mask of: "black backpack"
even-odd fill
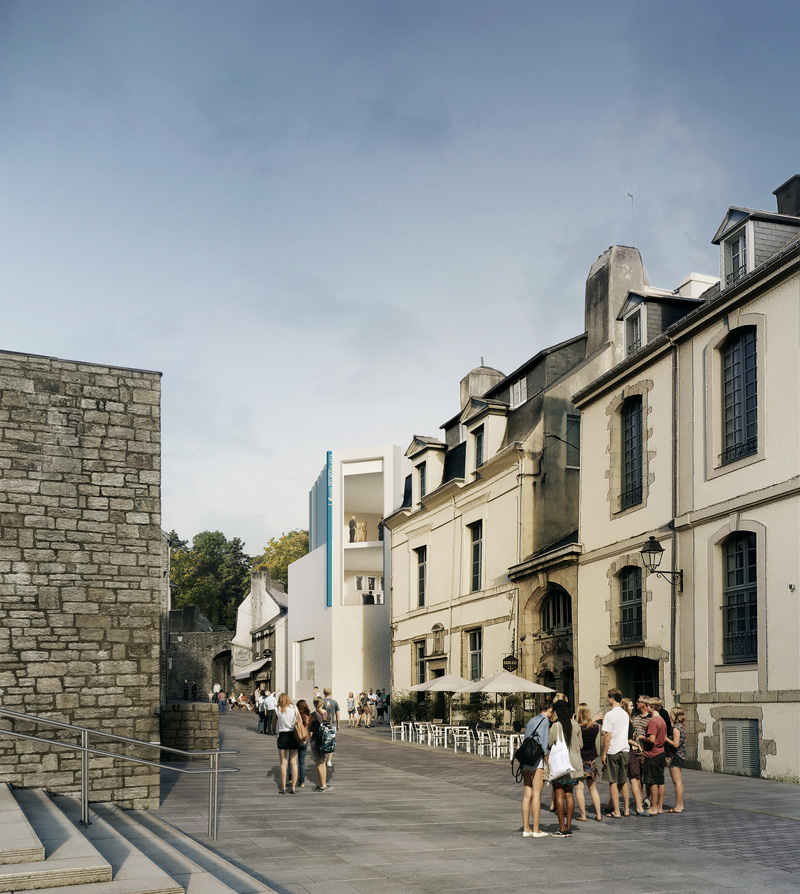
[[[532,735],[524,739],[522,743],[513,756],[511,760],[511,770],[517,782],[521,782],[523,774],[522,766],[535,766],[544,756],[544,750],[539,742],[535,739],[535,734],[538,730],[541,724],[546,718],[542,718],[539,724],[535,727]],[[515,760],[519,766],[515,771],[514,764]]]

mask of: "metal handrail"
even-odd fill
[[[76,725],[0,708],[0,715],[16,719],[77,731],[81,733],[81,745],[53,740],[0,727],[0,732],[19,738],[41,742],[81,752],[81,824],[87,826],[91,824],[89,817],[89,753],[187,774],[209,774],[209,807],[208,836],[212,841],[217,839],[218,789],[218,778],[220,773],[240,772],[238,768],[220,768],[219,756],[223,754],[238,754],[239,750],[206,750],[188,751]],[[90,747],[88,742],[89,734],[94,734],[104,738],[190,757],[209,756],[209,768],[185,768]]]

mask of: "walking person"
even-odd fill
[[[597,738],[600,732],[600,725],[593,720],[589,706],[585,703],[581,703],[578,708],[577,721],[582,733],[581,755],[583,775],[583,780],[577,784],[576,797],[580,814],[579,821],[587,822],[584,790],[584,786],[588,787],[595,812],[596,821],[602,821],[602,813],[600,797],[596,783],[599,774],[596,765],[598,755],[597,750]]]
[[[304,743],[297,742],[298,760],[298,780],[296,788],[303,788],[305,781],[305,763],[310,735],[309,735]],[[309,707],[306,700],[302,699],[297,701],[296,708],[298,713],[302,720],[303,724],[308,732],[311,721],[311,715]]]
[[[281,693],[277,704],[276,717],[277,745],[280,757],[280,770],[281,786],[279,793],[283,794],[287,793],[294,794],[296,788],[299,771],[298,762],[298,744],[294,734],[294,729],[296,718],[296,709],[287,693]],[[287,766],[291,767],[291,788],[287,790]]]
[[[262,689],[256,697],[258,717],[258,725],[257,734],[267,734],[268,720],[268,716],[266,706],[266,694]]]
[[[573,791],[574,785],[581,781],[583,765],[580,752],[582,741],[581,727],[572,717],[568,701],[559,701],[554,704],[555,721],[551,727],[549,735],[549,753],[550,781],[555,793],[556,809],[560,829],[554,833],[554,837],[572,837],[571,825],[574,811],[574,800]],[[560,773],[553,763],[553,749],[561,739],[566,745],[569,758],[569,765],[564,773]],[[558,774],[554,779],[554,772]]]
[[[682,778],[682,768],[686,758],[686,733],[684,725],[685,713],[681,707],[674,707],[670,713],[672,724],[672,744],[675,750],[671,757],[670,774],[674,785],[676,802],[674,807],[668,809],[666,813],[682,813],[684,809],[684,786]]]
[[[548,747],[551,712],[551,708],[544,708],[540,714],[532,718],[527,724],[523,740],[533,737],[542,748],[543,756],[533,765],[522,765],[524,787],[522,805],[523,832],[522,837],[544,838],[549,834],[540,830],[541,794],[544,782],[544,769]]]
[[[268,691],[266,695],[267,730],[267,734],[274,734],[275,724],[275,714],[278,702],[274,692],[270,692]]]
[[[622,694],[618,688],[608,690],[607,700],[611,708],[603,717],[602,730],[604,736],[602,758],[604,769],[604,781],[609,782],[612,811],[608,815],[620,819],[620,792],[625,793],[625,814],[629,813],[627,803],[627,770],[630,748],[628,739],[630,719],[627,713],[621,706]]]

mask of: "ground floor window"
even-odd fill
[[[743,719],[721,720],[722,772],[739,775],[760,776],[759,732],[757,720]]]

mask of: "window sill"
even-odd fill
[[[645,646],[645,640],[636,640],[634,641],[622,642],[609,644],[609,649],[613,651],[619,651],[632,648],[640,648]]]
[[[758,660],[745,662],[717,664],[715,666],[715,672],[720,673],[730,673],[746,671],[752,672],[758,670]]]

